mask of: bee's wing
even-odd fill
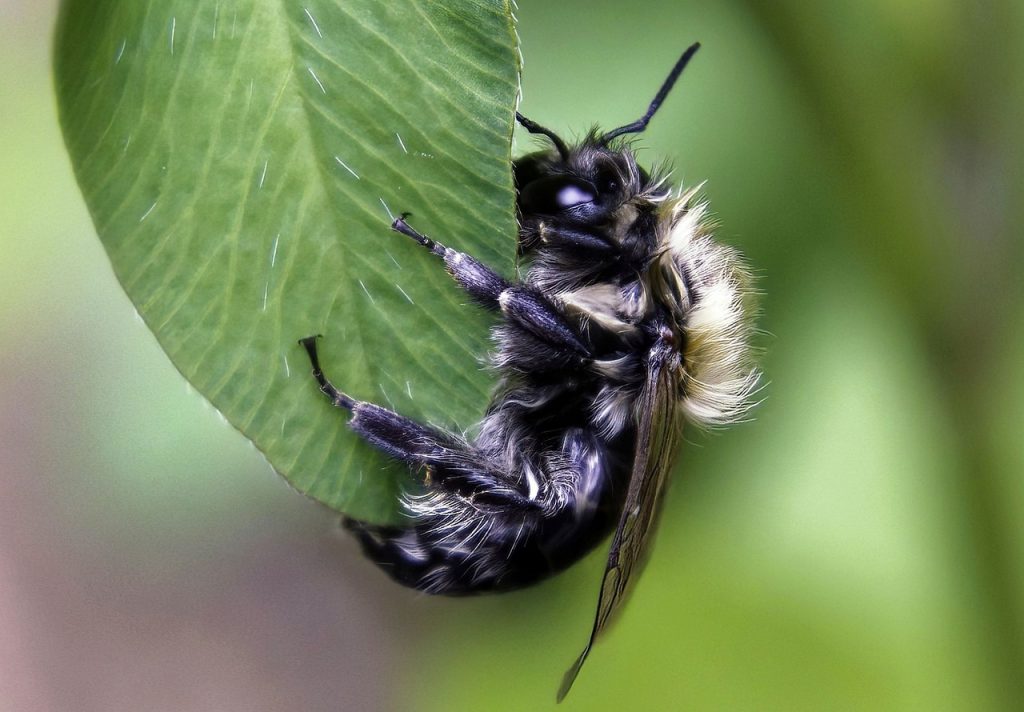
[[[650,351],[645,382],[636,404],[637,422],[635,457],[623,510],[612,541],[600,592],[594,626],[586,646],[576,661],[565,674],[557,698],[560,702],[569,691],[594,642],[607,626],[613,614],[625,600],[631,575],[643,564],[645,552],[653,534],[660,509],[666,479],[671,469],[681,426],[678,403],[680,384],[675,351],[660,342]]]

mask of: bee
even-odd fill
[[[549,145],[512,163],[517,194],[518,256],[528,266],[521,281],[507,279],[485,264],[412,228],[405,213],[390,226],[442,261],[449,275],[481,306],[500,314],[490,360],[500,379],[486,414],[472,439],[420,423],[340,391],[325,377],[318,358],[316,335],[302,339],[318,386],[333,405],[350,412],[349,427],[374,447],[422,474],[424,485],[402,496],[410,524],[392,528],[346,518],[343,525],[357,537],[366,555],[400,583],[431,594],[459,595],[510,590],[530,585],[573,564],[612,533],[594,624],[584,649],[564,677],[557,699],[567,694],[591,648],[621,604],[650,544],[684,420],[710,427],[737,421],[746,413],[760,376],[751,358],[750,280],[736,251],[711,239],[706,205],[693,190],[673,194],[663,173],[644,171],[623,135],[642,133],[699,47],[696,43],[682,54],[641,118],[603,134],[594,129],[575,145],[516,112],[516,121]]]

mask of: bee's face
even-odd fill
[[[636,212],[623,208],[640,194],[649,180],[647,173],[637,165],[632,152],[611,150],[590,138],[566,151],[564,158],[556,152],[531,154],[516,161],[513,167],[516,186],[516,207],[519,219],[519,254],[526,254],[544,245],[548,227],[556,227],[567,233],[581,236],[580,240],[559,243],[557,247],[584,253],[595,251],[607,256],[608,248],[617,253],[623,246],[617,243],[622,231],[615,224],[625,221],[631,222]]]
[[[517,208],[521,231],[520,253],[525,253],[537,246],[534,234],[543,224],[607,235],[620,207],[638,194],[648,179],[646,173],[637,166],[630,152],[614,150],[587,141],[571,150],[564,159],[556,153],[541,152],[526,156],[514,162],[514,174],[517,191]]]

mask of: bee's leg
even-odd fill
[[[562,466],[547,468],[547,478],[542,484],[539,497],[547,513],[555,514],[562,508],[572,508],[582,520],[582,513],[593,513],[597,511],[609,482],[607,471],[609,460],[608,445],[592,430],[577,427],[568,429],[564,435],[558,463]]]
[[[520,284],[510,283],[484,264],[469,255],[444,246],[414,229],[404,219],[409,213],[405,213],[392,224],[392,229],[410,237],[443,259],[450,274],[477,302],[489,308],[502,310],[510,321],[517,324],[535,337],[546,343],[570,350],[581,357],[590,357],[590,351],[575,329],[546,297],[538,291]]]
[[[616,248],[608,241],[599,236],[596,232],[575,229],[567,227],[555,227],[542,223],[537,230],[537,239],[550,246],[555,246],[565,249],[576,249],[585,250],[587,254],[598,256],[610,255],[616,252]]]
[[[316,342],[320,334],[299,339],[299,343],[306,349],[311,363],[313,375],[319,385],[321,390],[331,401],[334,406],[343,408],[352,411],[356,403],[354,399],[338,390],[323,374],[318,357]]]
[[[379,450],[416,468],[425,468],[429,485],[466,497],[481,505],[492,505],[523,510],[537,510],[541,505],[529,497],[523,486],[509,478],[507,474],[469,444],[449,433],[420,423],[375,404],[356,401],[349,426],[364,439]]]
[[[338,390],[323,374],[316,349],[316,335],[299,340],[310,357],[313,374],[320,386],[320,390],[330,398],[333,405],[352,411],[353,416],[349,423],[350,428],[380,451],[411,466],[426,468],[431,484],[483,503],[530,509],[538,507],[517,484],[464,441],[446,432],[427,426],[375,404],[356,400]]]
[[[467,254],[447,247],[412,228],[405,219],[410,213],[404,213],[392,223],[392,229],[411,238],[444,260],[447,270],[456,281],[482,306],[492,309],[499,309],[498,296],[509,286],[509,282],[486,265]]]
[[[553,347],[570,351],[576,359],[586,359],[592,356],[591,349],[577,333],[577,330],[545,296],[535,289],[520,285],[507,287],[497,298],[501,309],[508,321],[514,324],[545,344]]]

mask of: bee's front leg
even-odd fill
[[[477,302],[488,309],[499,309],[499,296],[510,286],[510,282],[482,262],[465,253],[449,248],[414,229],[405,221],[410,213],[403,213],[391,226],[393,230],[411,238],[444,260],[448,272],[470,295]]]
[[[500,309],[509,321],[543,342],[557,348],[566,349],[579,358],[591,357],[590,348],[580,336],[577,329],[551,300],[534,288],[518,283],[512,283],[504,279],[489,267],[467,254],[448,248],[411,227],[405,219],[410,213],[403,213],[392,225],[392,229],[413,239],[436,255],[442,257],[450,274],[477,302],[491,309]]]

